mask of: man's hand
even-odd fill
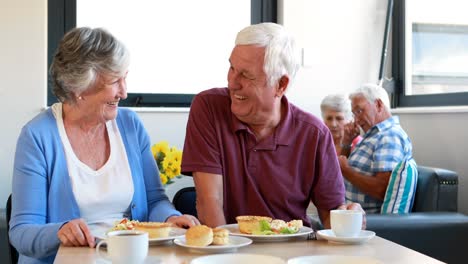
[[[186,215],[178,216],[172,216],[167,219],[166,222],[171,223],[179,227],[184,228],[189,228],[196,225],[200,225],[200,224],[199,220],[195,217],[191,215],[185,214]]]
[[[86,223],[83,219],[75,219],[68,222],[61,227],[57,233],[57,235],[62,244],[66,246],[84,246],[95,247],[95,238],[91,233]]]
[[[344,126],[344,132],[343,137],[342,144],[348,145],[352,145],[351,144],[354,139],[355,138],[360,135],[360,130],[359,126],[355,123],[354,122],[350,122]]]
[[[366,215],[365,211],[364,211],[359,203],[351,203],[349,204],[344,204],[338,207],[337,209],[346,210],[352,210],[361,211],[363,215],[362,229],[365,230],[366,228]]]

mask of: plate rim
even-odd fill
[[[245,237],[235,236],[230,237],[230,239],[237,239],[241,240],[241,243],[232,245],[233,244],[227,245],[219,245],[199,246],[195,246],[187,245],[186,242],[185,237],[182,236],[177,238],[172,242],[177,245],[188,249],[192,249],[201,251],[212,252],[218,252],[227,251],[250,245],[253,241],[250,239]]]
[[[242,256],[243,257],[250,257],[254,256],[261,257],[267,257],[270,259],[274,259],[282,263],[287,264],[287,260],[284,259],[276,256],[267,255],[265,254],[245,253],[227,253],[225,254],[217,254],[201,256],[197,257],[192,259],[192,261],[196,260],[199,261],[208,258],[228,257],[228,258],[233,256],[236,257]]]
[[[376,262],[380,264],[380,263],[384,263],[381,260],[373,257],[365,256],[345,255],[335,255],[325,254],[323,255],[307,255],[294,257],[287,260],[287,263],[290,264],[293,262],[291,261],[299,261],[302,259],[306,261],[310,258],[326,257],[337,258],[344,258],[349,260],[350,257],[355,259],[358,260],[367,260]]]
[[[344,243],[358,243],[367,241],[373,238],[377,234],[373,231],[369,230],[361,230],[361,235],[363,232],[368,234],[366,236],[350,237],[339,237],[329,234],[333,231],[330,229],[324,229],[322,230],[318,230],[317,233],[320,236],[329,241]]]
[[[173,240],[180,237],[184,236],[186,231],[184,228],[176,227],[172,227],[172,229],[175,229],[180,230],[181,234],[174,235],[170,235],[166,237],[154,238],[150,238],[148,239],[149,243],[161,242],[166,241]],[[101,240],[105,240],[107,237],[106,230],[108,229],[101,229],[103,230],[93,231],[92,233],[94,237]],[[173,230],[169,231],[172,232],[172,231]]]
[[[303,229],[307,229],[304,231],[300,231],[297,233],[291,234],[269,235],[259,235],[245,234],[238,232],[231,232],[230,228],[234,227],[238,229],[238,224],[228,224],[224,225],[218,226],[218,228],[224,228],[229,230],[230,234],[230,235],[237,236],[241,236],[246,237],[252,239],[261,239],[267,241],[271,241],[280,240],[284,241],[286,239],[299,237],[308,235],[314,232],[312,228],[304,226],[300,228]]]

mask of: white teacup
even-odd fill
[[[99,257],[109,259],[114,263],[143,263],[147,257],[149,244],[148,233],[139,231],[129,230],[123,230],[119,231],[112,231],[107,233],[107,238],[99,242],[96,247],[96,251]],[[100,252],[100,248],[103,244],[107,244],[107,257],[102,256]]]
[[[330,212],[331,228],[336,237],[355,237],[359,235],[361,231],[363,216],[362,211],[353,210],[331,210]]]

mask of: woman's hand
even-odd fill
[[[172,216],[167,219],[166,222],[174,224],[179,227],[184,228],[190,228],[191,226],[200,225],[200,223],[198,219],[192,215],[184,214],[185,215],[177,216]]]
[[[86,223],[83,219],[75,219],[68,222],[61,227],[58,232],[57,235],[62,244],[66,246],[84,246],[95,247],[95,238],[91,233]]]

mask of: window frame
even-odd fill
[[[76,0],[48,0],[48,40],[47,69],[49,69],[54,54],[58,46],[59,41],[62,39],[65,33],[76,26]],[[128,98],[119,103],[120,106],[135,107],[190,107],[193,98],[196,94],[179,94],[157,93],[128,93]],[[251,0],[251,23],[255,24],[263,22],[277,22],[277,12],[278,0]],[[53,86],[50,75],[47,70],[47,107],[58,101],[51,90]]]
[[[393,29],[392,38],[392,75],[397,89],[395,99],[396,99],[392,106],[393,107],[421,107],[456,106],[466,106],[468,101],[468,92],[447,93],[420,95],[406,95],[405,92],[405,44],[405,2],[408,0],[395,0],[393,14],[393,21],[392,25]]]

